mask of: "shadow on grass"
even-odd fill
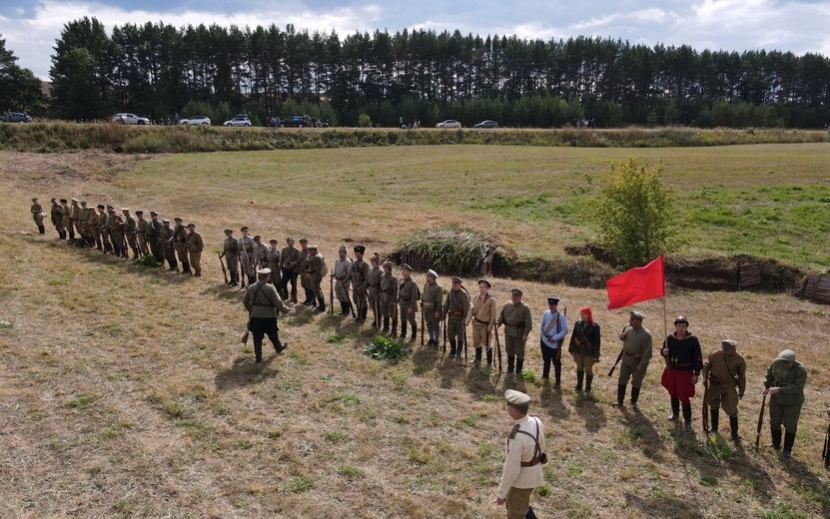
[[[827,487],[826,478],[823,480],[814,474],[804,463],[792,458],[783,462],[786,466],[786,470],[793,476],[794,482],[790,484],[794,491],[807,501],[822,509],[821,517],[830,517],[830,488]]]
[[[571,415],[571,411],[563,404],[562,391],[555,388],[547,381],[542,384],[542,390],[540,396],[540,402],[542,407],[547,410],[550,416],[555,420],[562,420],[566,419]]]
[[[118,258],[110,254],[105,254],[96,249],[84,248],[79,248],[58,242],[49,242],[49,247],[64,247],[74,250],[79,258],[85,261],[96,264],[123,268],[128,272],[143,275],[170,284],[181,284],[189,282],[192,278],[195,282],[204,282],[204,278],[195,278],[192,276],[170,271],[164,267],[151,267],[135,264],[132,259],[126,260],[122,258]]]
[[[692,499],[686,498],[680,498],[660,490],[650,493],[649,497],[642,497],[644,495],[627,492],[624,494],[626,502],[626,508],[638,508],[648,517],[681,517],[685,519],[690,519],[703,518],[704,516],[699,510],[700,505]]]
[[[413,367],[413,373],[416,375],[421,375],[435,368],[440,355],[440,348],[423,347],[418,347],[414,349],[412,356]]]
[[[215,378],[215,386],[219,391],[230,390],[245,387],[252,384],[257,384],[274,377],[278,374],[278,370],[271,368],[271,364],[279,355],[272,351],[270,355],[263,355],[263,362],[258,364],[254,362],[253,357],[239,357],[235,359],[231,367],[218,373]]]
[[[663,443],[657,431],[649,419],[639,411],[629,409],[628,407],[622,406],[618,409],[622,417],[622,423],[626,427],[625,434],[632,442],[634,446],[639,447],[647,457],[655,461],[663,461]]]
[[[590,395],[584,393],[578,392],[574,396],[574,406],[578,415],[584,420],[586,429],[590,432],[596,432],[600,430],[606,425],[607,421],[605,413],[602,406],[598,405],[597,401]]]

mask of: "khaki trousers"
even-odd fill
[[[529,509],[529,499],[534,489],[532,488],[525,489],[521,488],[511,487],[507,495],[505,504],[507,511],[507,519],[525,519]]]
[[[574,352],[572,356],[576,364],[577,371],[584,371],[588,375],[593,376],[593,366],[597,360],[593,356],[587,355],[582,355],[578,353]]]

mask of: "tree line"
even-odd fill
[[[115,26],[110,36],[98,19],[87,17],[67,23],[55,45],[50,75],[53,82],[51,112],[58,117],[80,120],[99,119],[118,111],[132,111],[156,119],[197,110],[218,119],[242,110],[260,121],[266,117],[307,114],[334,124],[355,125],[360,121],[385,126],[418,121],[427,126],[446,118],[459,119],[466,127],[484,119],[496,119],[505,127],[556,127],[591,119],[597,127],[680,124],[701,126],[821,128],[830,123],[830,60],[822,55],[772,51],[698,51],[688,46],[634,45],[620,39],[579,37],[562,40],[527,40],[512,36],[482,36],[424,30],[358,32],[346,35],[297,30],[291,25],[247,28],[198,25],[178,28],[161,22]]]

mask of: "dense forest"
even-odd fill
[[[156,120],[199,113],[218,119],[245,111],[258,122],[269,116],[310,115],[335,125],[355,125],[360,122],[393,127],[401,120],[429,125],[451,117],[469,126],[483,119],[495,119],[504,127],[557,127],[589,119],[598,127],[677,124],[698,126],[823,128],[830,124],[830,60],[822,55],[772,51],[698,51],[689,46],[635,45],[620,40],[580,37],[563,40],[526,40],[511,36],[479,36],[425,30],[340,34],[294,30],[294,26],[242,28],[215,25],[178,28],[162,23],[115,26],[110,35],[97,19],[84,18],[67,23],[55,45],[50,75],[53,82],[51,109],[53,116],[75,120],[100,119],[119,111],[132,111]]]

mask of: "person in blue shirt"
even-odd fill
[[[543,313],[540,329],[540,345],[544,364],[543,367],[542,380],[549,381],[550,367],[553,362],[555,377],[555,389],[561,389],[561,354],[563,341],[568,332],[567,317],[558,311],[559,297],[548,297],[549,309]]]

